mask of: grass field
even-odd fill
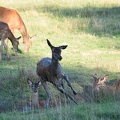
[[[34,39],[32,47],[30,49],[29,53],[24,54],[22,40],[21,38],[20,43],[19,49],[22,51],[16,56],[12,56],[13,52],[11,49],[11,44],[9,41],[9,52],[11,56],[11,60],[8,62],[3,54],[3,60],[0,64],[0,113],[0,120],[13,120],[17,118],[19,120],[58,120],[116,120],[120,119],[120,109],[118,100],[110,100],[108,99],[98,104],[94,102],[90,103],[83,102],[80,96],[76,97],[77,101],[80,102],[78,106],[74,105],[70,106],[65,105],[64,107],[60,106],[56,108],[50,108],[49,110],[41,109],[37,111],[29,111],[25,112],[17,111],[21,103],[25,103],[27,98],[31,99],[31,92],[26,82],[27,76],[35,81],[40,80],[36,74],[36,65],[38,61],[42,58],[47,56],[51,58],[51,51],[46,42],[46,39],[49,39],[53,45],[57,46],[67,44],[68,48],[62,51],[62,55],[63,59],[60,62],[64,70],[67,74],[72,84],[77,91],[81,94],[83,91],[82,85],[92,86],[94,80],[90,75],[104,76],[105,74],[109,74],[109,80],[111,84],[120,77],[120,0],[88,0],[84,1],[80,0],[73,1],[75,0],[37,0],[33,1],[29,0],[21,1],[11,0],[7,1],[1,0],[0,5],[5,7],[12,8],[17,10],[21,16],[27,28],[28,32],[31,36],[37,33],[37,35]],[[52,100],[54,101],[60,94],[53,86],[49,84],[49,87],[52,94]],[[46,99],[46,94],[42,87],[41,87],[39,91],[39,95],[40,99]],[[16,37],[20,36],[20,32],[16,31],[15,34]],[[73,93],[67,88],[68,92]],[[64,101],[64,97],[60,99]]]

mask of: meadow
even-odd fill
[[[20,120],[87,120],[116,120],[120,119],[120,101],[113,98],[107,97],[98,103],[89,101],[85,102],[81,95],[84,90],[82,86],[87,86],[91,88],[94,80],[90,75],[104,76],[105,74],[109,74],[109,80],[110,84],[120,78],[120,0],[88,0],[84,1],[80,0],[50,0],[37,0],[33,1],[29,0],[21,1],[11,0],[7,1],[1,0],[0,5],[6,7],[14,9],[18,11],[22,18],[27,28],[28,32],[31,36],[35,34],[38,35],[34,38],[32,47],[30,49],[29,53],[25,54],[23,50],[23,41],[21,38],[19,47],[20,51],[17,56],[13,56],[13,52],[11,48],[11,44],[9,41],[9,52],[11,56],[11,60],[9,61],[5,59],[5,55],[3,55],[3,59],[0,63],[0,120]],[[36,73],[36,67],[37,63],[41,58],[46,57],[51,57],[51,51],[46,42],[46,39],[49,39],[53,45],[57,46],[62,45],[69,45],[66,49],[62,51],[62,55],[63,59],[60,62],[64,70],[67,74],[73,86],[77,91],[79,95],[75,97],[79,105],[72,104],[72,106],[68,106],[64,96],[61,97],[61,101],[65,103],[64,106],[60,106],[53,108],[36,110],[34,111],[31,110],[25,111],[22,108],[25,103],[27,99],[31,99],[31,92],[29,87],[26,81],[28,77],[34,81],[38,81],[39,79]],[[51,84],[48,84],[52,95],[52,100],[56,102],[56,96],[62,96]],[[46,99],[46,94],[44,90],[41,85],[39,92],[39,99]],[[17,37],[21,35],[17,30],[14,35]],[[72,94],[71,90],[66,86],[68,92]]]

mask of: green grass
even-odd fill
[[[120,104],[119,102],[113,103],[109,102],[111,103],[99,104],[84,104],[84,103],[78,106],[71,106],[59,107],[52,109],[36,111],[23,112],[19,112],[15,111],[11,113],[12,112],[6,113],[1,113],[0,115],[0,119],[3,120],[16,120],[16,117],[19,120],[44,120],[63,120],[102,120],[100,119],[107,120],[116,120],[120,119],[120,114],[118,104]]]
[[[12,120],[16,119],[16,115],[20,120],[29,119],[36,120],[38,119],[65,120],[69,119],[74,120],[80,119],[87,120],[98,120],[100,119],[107,120],[111,119],[116,120],[120,118],[119,108],[117,101],[108,102],[109,100],[103,102],[99,104],[95,103],[83,103],[76,106],[73,105],[72,107],[67,106],[48,110],[42,109],[36,112],[30,111],[24,113],[17,111],[21,103],[25,103],[27,98],[31,99],[31,95],[29,87],[26,82],[27,76],[35,81],[40,80],[36,74],[36,65],[38,61],[42,58],[47,56],[51,58],[51,51],[46,42],[46,39],[49,39],[53,45],[57,46],[65,44],[69,45],[66,49],[62,51],[62,61],[60,62],[63,67],[64,71],[67,73],[72,84],[78,92],[81,94],[83,90],[82,85],[85,85],[90,87],[93,83],[93,78],[88,75],[90,74],[94,75],[96,73],[98,77],[109,73],[109,80],[112,81],[117,80],[120,76],[120,24],[119,20],[120,16],[120,2],[117,0],[88,0],[84,1],[78,0],[74,1],[64,0],[66,1],[56,0],[58,1],[52,0],[53,1],[48,0],[40,1],[41,0],[31,1],[30,0],[20,1],[12,0],[4,2],[4,0],[1,0],[0,3],[3,6],[16,9],[20,14],[26,26],[28,31],[31,36],[37,33],[37,35],[34,39],[32,47],[30,49],[29,53],[24,54],[22,40],[21,38],[20,43],[19,49],[22,51],[16,56],[12,56],[13,52],[11,49],[11,44],[9,41],[9,52],[11,56],[11,60],[7,61],[3,55],[3,60],[0,64],[0,113],[0,120]],[[57,96],[61,95],[57,91],[53,86],[49,84],[50,90],[52,94],[52,100],[55,100]],[[39,93],[40,100],[46,98],[46,94],[41,86]],[[77,101],[82,102],[81,96],[76,97]],[[20,36],[20,33],[16,31],[15,34],[16,37]],[[72,94],[68,88],[66,89]],[[64,101],[64,97],[60,100]],[[8,112],[12,110],[15,112]],[[107,109],[110,107],[111,105],[111,109]],[[4,113],[5,110],[8,113]]]

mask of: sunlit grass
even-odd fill
[[[89,76],[91,73],[92,75],[97,74],[97,76],[102,76],[109,73],[109,80],[117,80],[120,76],[120,36],[120,27],[119,23],[120,13],[120,0],[88,0],[84,1],[78,0],[51,0],[38,0],[32,1],[28,0],[22,1],[11,0],[7,1],[1,0],[0,3],[3,6],[16,9],[20,14],[27,28],[28,32],[31,36],[37,34],[33,41],[33,45],[30,49],[29,53],[25,54],[24,55],[22,39],[20,41],[19,49],[22,51],[16,56],[12,56],[13,52],[11,49],[11,44],[9,41],[9,50],[11,57],[11,61],[3,60],[0,64],[0,80],[1,84],[0,91],[0,102],[7,101],[5,106],[3,103],[3,108],[5,109],[14,108],[14,112],[5,114],[3,113],[0,114],[0,119],[7,120],[7,119],[16,120],[16,115],[18,120],[30,120],[28,119],[37,120],[50,120],[50,118],[53,120],[63,120],[61,119],[70,120],[77,120],[80,118],[84,120],[88,120],[111,119],[116,119],[115,114],[119,120],[120,117],[118,112],[120,108],[118,107],[116,102],[100,104],[90,104],[86,103],[75,106],[69,107],[66,105],[63,107],[61,106],[57,108],[48,110],[43,109],[36,112],[30,111],[24,112],[18,112],[15,108],[20,101],[24,102],[27,97],[31,98],[30,97],[30,92],[26,82],[26,78],[29,77],[35,81],[40,80],[36,74],[36,65],[39,60],[44,57],[51,57],[51,51],[46,42],[46,39],[49,39],[54,46],[57,46],[67,44],[68,48],[62,51],[62,55],[63,59],[60,62],[63,67],[64,71],[67,73],[72,84],[79,93],[83,93],[82,85],[92,85],[94,79]],[[60,94],[50,85],[51,92],[53,97],[52,100],[55,100],[55,95]],[[45,91],[41,88],[39,97],[46,97]],[[15,34],[16,37],[20,36],[20,33],[16,31]],[[76,98],[80,103],[82,102],[81,98]],[[110,110],[110,104],[112,108]],[[69,93],[71,91],[68,89]],[[65,99],[64,97],[60,99]],[[114,111],[111,110],[114,109]]]

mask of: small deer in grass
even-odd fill
[[[112,86],[109,86],[109,88],[113,93],[117,92],[120,93],[120,79],[119,79],[116,81],[115,82]]]
[[[3,45],[6,51],[7,57],[9,60],[8,47],[5,42],[6,37],[7,38],[11,41],[14,51],[15,55],[17,55],[17,52],[19,43],[18,40],[22,37],[16,38],[15,37],[12,33],[8,26],[9,25],[3,22],[0,22],[0,37],[1,41],[0,48],[0,62],[2,59],[1,55],[2,57],[2,53]]]
[[[39,81],[35,83],[33,83],[28,77],[27,81],[30,86],[32,90],[32,108],[39,109],[40,108],[38,96],[38,91],[39,87],[41,84],[41,82]]]
[[[107,86],[107,84],[106,84],[108,81],[109,76],[107,75],[106,75],[102,78],[98,78],[94,76],[92,76],[94,79],[95,80],[93,84],[93,89],[99,92],[101,90],[105,89]]]
[[[62,60],[61,54],[61,50],[66,48],[67,46],[68,45],[63,45],[58,47],[54,47],[47,38],[47,43],[50,48],[51,48],[52,54],[52,58],[50,58],[46,57],[42,59],[37,63],[37,67],[36,71],[38,76],[39,76],[41,83],[43,86],[47,94],[46,107],[47,108],[49,107],[49,103],[50,99],[51,96],[48,88],[46,82],[49,82],[53,84],[61,93],[65,94],[65,95],[68,100],[70,99],[76,103],[77,105],[77,103],[72,96],[68,94],[64,88],[63,79],[65,79],[68,84],[68,85],[72,90],[75,96],[78,93],[72,88],[74,87],[72,87],[67,75],[66,75],[62,69],[61,65],[59,63],[60,60]]]
[[[107,75],[106,75],[102,78],[98,78],[94,76],[93,77],[95,81],[94,80],[93,87],[94,91],[96,91],[100,92],[102,89],[102,91],[107,90],[105,91],[111,92],[115,94],[116,91],[120,92],[120,79],[116,81],[113,85],[107,85],[109,76]]]

